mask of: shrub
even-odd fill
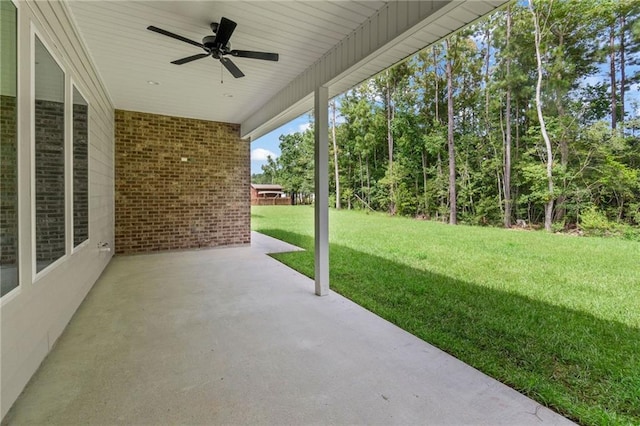
[[[584,231],[586,235],[607,235],[616,231],[616,224],[608,219],[605,214],[598,210],[596,206],[591,206],[591,207],[581,212],[579,216],[579,227]]]

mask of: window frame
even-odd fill
[[[69,78],[66,68],[47,40],[34,21],[30,22],[30,68],[30,147],[31,151],[30,160],[30,200],[31,210],[30,214],[31,226],[31,254],[32,280],[34,284],[60,265],[69,257],[68,240],[68,205],[69,201],[68,186],[68,165],[66,152],[64,154],[64,174],[65,188],[64,199],[65,229],[64,233],[65,243],[65,253],[40,271],[37,271],[36,199],[36,122],[35,118],[36,110],[35,106],[36,96],[35,90],[36,82],[35,74],[36,42],[36,37],[63,73],[65,86],[63,94],[64,98],[64,137],[63,146],[66,151],[68,146],[69,131],[68,116],[68,82]]]
[[[22,134],[20,124],[22,115],[20,111],[22,107],[22,102],[19,102],[19,94],[21,90],[22,84],[21,72],[23,68],[20,59],[20,54],[22,43],[20,35],[22,30],[21,18],[22,14],[20,10],[22,4],[17,0],[7,0],[15,7],[16,43],[16,130],[16,184],[17,198],[16,202],[17,216],[17,234],[16,257],[16,263],[17,285],[5,294],[0,296],[0,307],[4,305],[18,296],[23,290],[23,275],[21,265],[22,261],[22,257],[21,253],[23,237],[21,213],[22,213],[21,200],[20,194],[23,194],[25,190],[25,185],[20,178],[20,174],[22,170],[21,162],[23,158],[20,147],[20,142]]]
[[[70,106],[71,114],[69,114],[70,128],[70,148],[68,151],[68,166],[70,170],[70,188],[69,192],[71,201],[70,204],[70,242],[72,254],[77,252],[89,245],[90,237],[90,171],[89,164],[90,154],[90,109],[91,105],[84,91],[75,80],[72,76],[69,83],[70,96]],[[74,216],[75,212],[74,203],[75,199],[74,186],[75,171],[74,162],[74,121],[73,117],[74,95],[76,89],[87,105],[87,175],[86,179],[87,183],[87,238],[75,246],[75,233]]]

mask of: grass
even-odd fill
[[[438,223],[359,212],[330,210],[330,277],[332,289],[408,331],[564,415],[583,424],[640,424],[640,243],[618,239],[572,237],[547,233],[460,226],[454,227]],[[307,206],[261,206],[252,208],[252,229],[305,248],[306,251],[273,255],[276,259],[313,278],[313,209]]]

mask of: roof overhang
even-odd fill
[[[341,93],[502,6],[507,0],[379,1],[192,1],[100,0],[94,1],[66,0],[73,20],[96,65],[115,108],[222,122],[240,123],[242,138],[255,139],[312,109],[314,89],[327,86],[330,98]],[[232,58],[247,76],[236,80],[209,58],[180,66],[171,64],[171,60],[199,53],[198,48],[146,30],[147,25],[154,25],[197,41],[210,32],[209,23],[219,20],[223,15],[239,23],[231,41],[236,49],[280,52],[280,62],[272,62]]]
[[[241,123],[241,137],[255,139],[265,134],[312,109],[313,105],[313,93],[316,87],[327,86],[331,98],[348,90],[367,79],[494,11],[509,1],[502,0],[455,0],[453,1],[396,1],[388,3],[339,43],[330,50],[266,103],[259,111]]]

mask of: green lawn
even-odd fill
[[[359,212],[330,210],[330,276],[332,289],[430,343],[561,413],[583,424],[640,424],[640,243],[616,239],[584,238],[534,232],[463,226],[454,227],[438,223]],[[278,260],[313,278],[313,208],[306,206],[262,206],[252,208],[252,229],[302,247],[308,251],[273,255]]]

